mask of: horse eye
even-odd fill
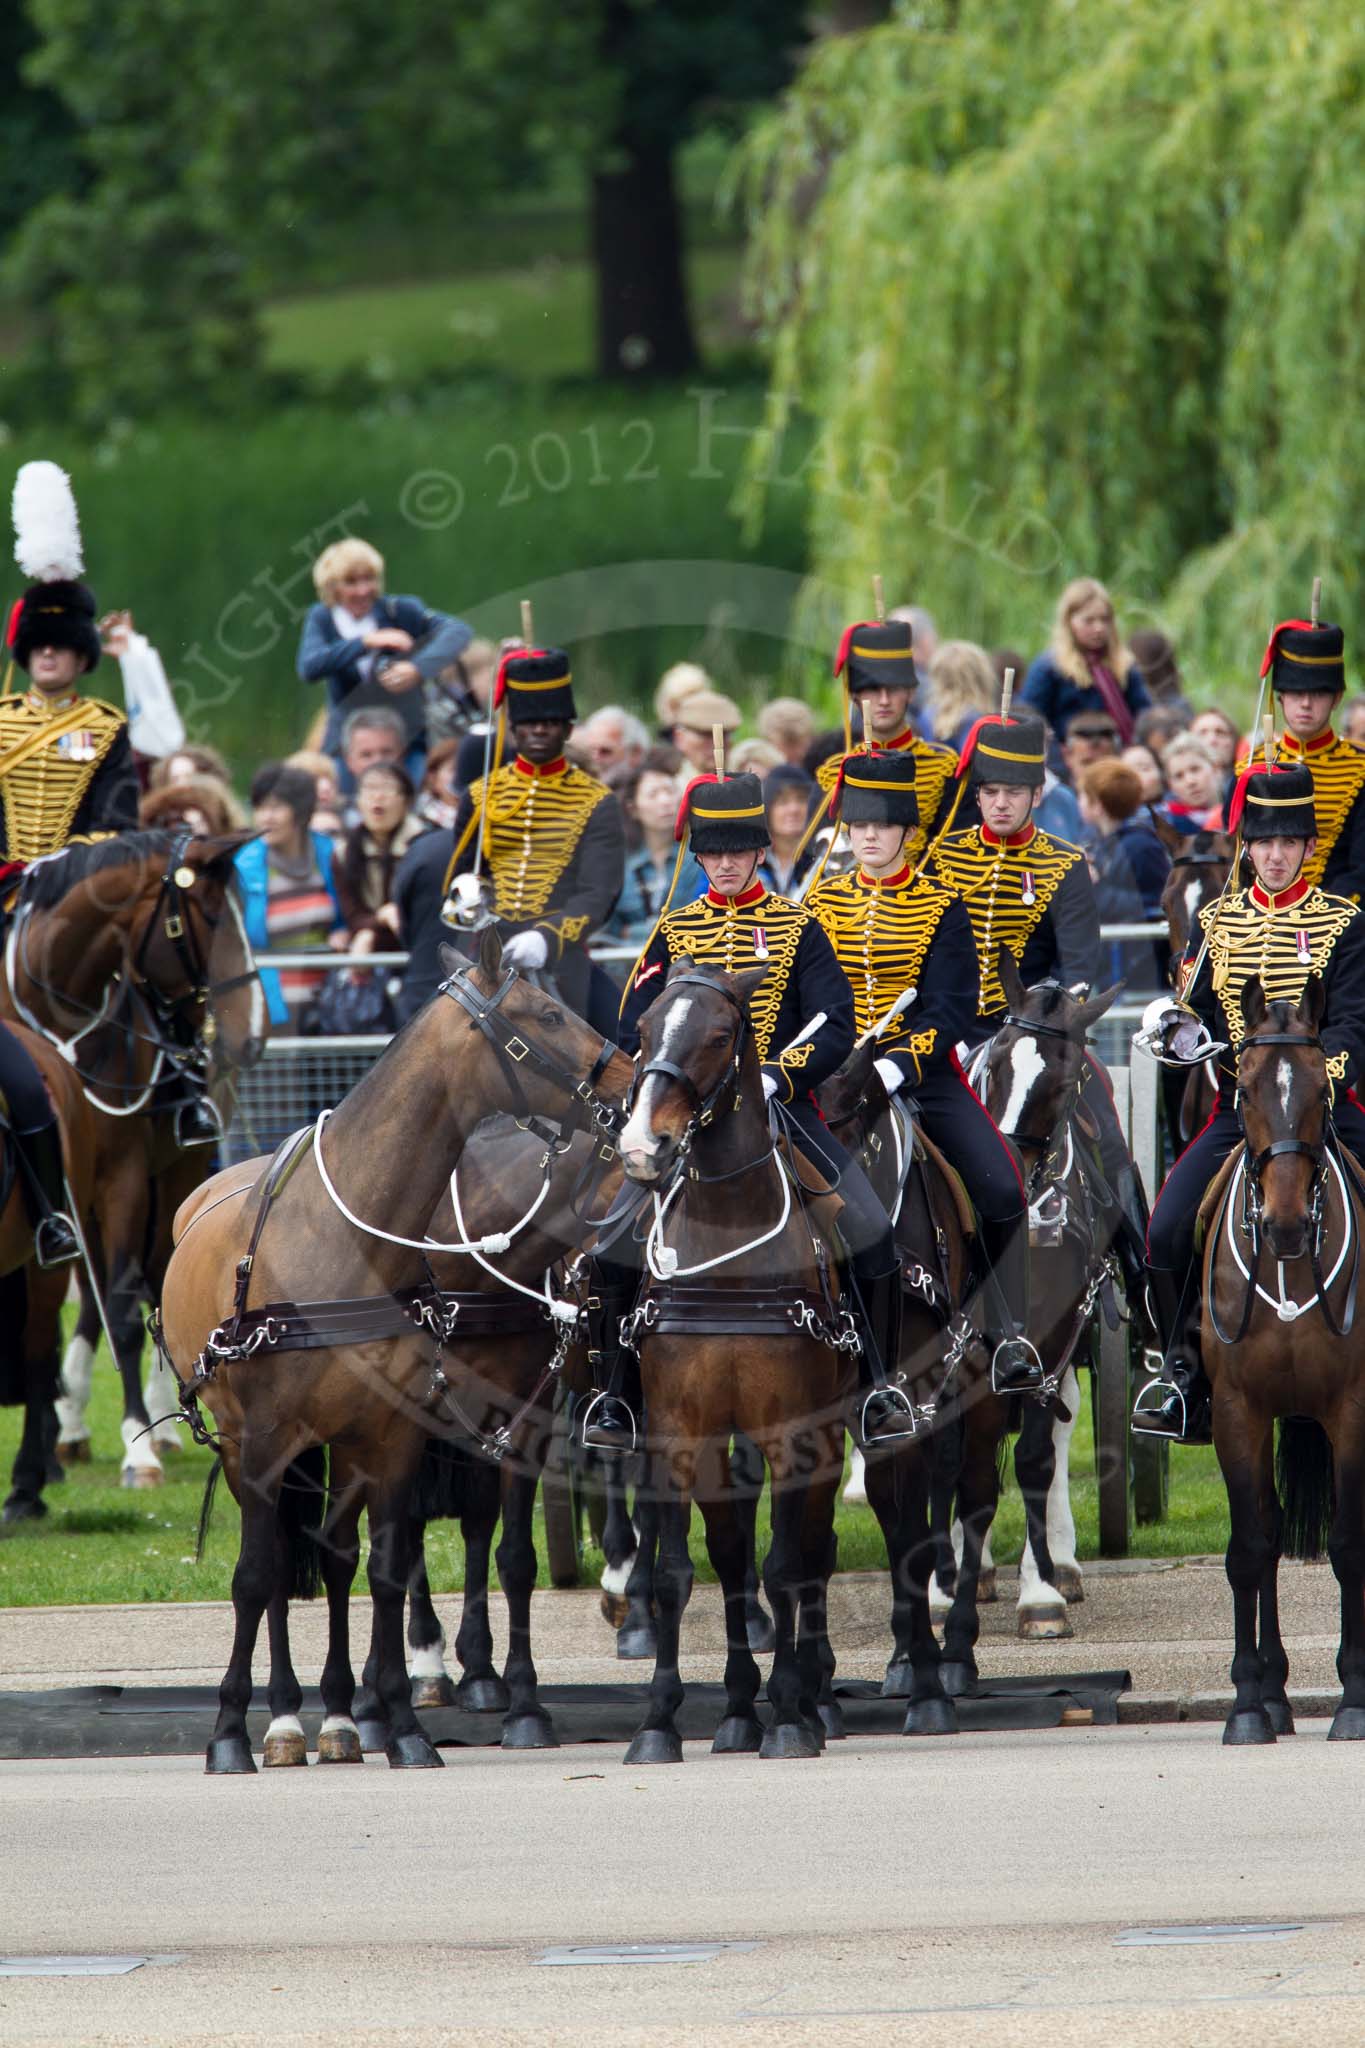
[[[559,1028],[566,1022],[565,1015],[561,1010],[551,1008],[542,1012],[540,1021],[549,1028]]]
[[[724,1049],[728,1047],[731,1041],[728,1033],[720,1031],[712,1034],[708,1042],[711,1049]]]

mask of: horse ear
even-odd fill
[[[496,926],[490,925],[484,928],[480,938],[478,965],[481,974],[488,983],[496,983],[502,971],[503,947],[501,938]]]
[[[673,980],[680,973],[691,973],[695,971],[695,960],[690,954],[685,953],[680,955],[671,962],[665,982]]]
[[[231,866],[237,853],[245,846],[260,836],[254,829],[243,829],[226,833],[193,837],[185,846],[185,861],[194,867],[205,870]]]
[[[1005,946],[1001,945],[998,950],[997,958],[998,972],[1010,1011],[1016,1014],[1020,1011],[1025,1001],[1027,992],[1014,957]]]
[[[1125,982],[1121,980],[1080,1005],[1073,1020],[1086,1032],[1110,1007],[1125,987]]]
[[[1183,850],[1187,836],[1166,816],[1149,803],[1146,807],[1152,828],[1174,861]]]
[[[1266,997],[1259,976],[1252,976],[1244,986],[1241,995],[1241,1007],[1244,1023],[1248,1032],[1255,1032],[1265,1020],[1267,1013]]]
[[[755,968],[733,974],[731,978],[741,1002],[747,1007],[753,995],[768,973],[770,966],[766,963]]]
[[[1299,1020],[1316,1034],[1320,1027],[1325,1005],[1325,993],[1322,978],[1315,970],[1308,976],[1298,1010]]]

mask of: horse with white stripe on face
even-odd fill
[[[1085,1034],[1119,995],[1118,985],[1091,998],[1053,981],[1026,990],[1011,957],[1002,947],[998,966],[1008,1003],[1006,1020],[972,1071],[986,1107],[1023,1158],[1029,1206],[1031,1271],[1029,1335],[1046,1366],[1045,1395],[1022,1403],[1014,1469],[1025,1501],[1028,1535],[1020,1567],[1019,1630],[1027,1639],[1070,1636],[1066,1594],[1080,1597],[1068,1479],[1069,1444],[1079,1403],[1076,1362],[1086,1362],[1093,1309],[1109,1274],[1109,1249],[1097,1187],[1100,1170],[1080,1099],[1087,1072]],[[963,1566],[959,1572],[945,1517],[939,1515],[936,1610],[944,1615],[944,1593],[956,1592],[945,1618],[945,1685],[969,1691],[975,1678],[975,1580],[996,1502],[994,1497],[963,1518]]]

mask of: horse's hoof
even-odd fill
[[[764,1730],[757,1717],[747,1717],[737,1714],[727,1716],[718,1727],[712,1746],[712,1754],[754,1754],[760,1751]]]
[[[827,1734],[823,1721],[818,1712],[809,1714],[802,1711],[802,1724],[814,1739],[820,1752],[826,1748]]]
[[[160,1458],[167,1455],[178,1456],[183,1452],[184,1447],[177,1433],[159,1435],[154,1433],[151,1441]]]
[[[618,1659],[636,1661],[653,1659],[657,1651],[657,1632],[652,1624],[620,1629],[617,1639],[616,1652]]]
[[[1053,1577],[1053,1584],[1068,1604],[1082,1604],[1085,1598],[1083,1579],[1078,1566],[1054,1564]]]
[[[155,1466],[143,1465],[124,1465],[120,1472],[120,1484],[123,1489],[140,1490],[148,1490],[159,1487],[164,1483],[164,1473],[159,1463]]]
[[[1328,1740],[1365,1740],[1365,1707],[1341,1705],[1337,1710],[1328,1734]]]
[[[454,1704],[467,1711],[475,1713],[506,1713],[510,1705],[510,1695],[504,1680],[495,1676],[462,1679],[454,1689]]]
[[[775,1629],[772,1620],[762,1607],[756,1605],[746,1613],[746,1636],[749,1649],[752,1654],[771,1654],[775,1649]]]
[[[0,1512],[0,1521],[8,1525],[43,1519],[49,1512],[47,1504],[39,1497],[20,1496],[6,1500]]]
[[[1260,1706],[1232,1712],[1226,1723],[1222,1739],[1225,1746],[1265,1745],[1275,1743],[1276,1737],[1267,1714]],[[1361,1735],[1365,1735],[1365,1715],[1362,1715]]]
[[[638,1731],[628,1748],[623,1761],[627,1765],[664,1764],[679,1764],[684,1760],[681,1739],[676,1730],[671,1728],[645,1728]]]
[[[438,1675],[411,1678],[411,1695],[414,1708],[443,1708],[457,1704],[456,1686],[448,1674],[443,1672]]]
[[[1287,1699],[1263,1700],[1263,1709],[1276,1737],[1292,1736],[1296,1732],[1292,1710]]]
[[[549,1716],[543,1712],[525,1711],[508,1715],[502,1730],[501,1747],[508,1750],[533,1750],[554,1748],[561,1745]]]
[[[287,1717],[286,1725],[268,1728],[264,1745],[263,1762],[264,1768],[297,1767],[307,1765],[306,1741],[302,1729],[295,1717]]]
[[[257,1768],[251,1753],[250,1745],[245,1735],[212,1737],[206,1748],[206,1774],[255,1774]]]
[[[836,1699],[822,1699],[818,1704],[817,1709],[819,1720],[825,1735],[829,1740],[845,1740],[846,1732],[842,1710]]]
[[[389,1747],[390,1733],[387,1722],[361,1717],[357,1719],[356,1726],[363,1754],[374,1754],[385,1753]]]
[[[943,1692],[949,1699],[973,1697],[977,1693],[978,1676],[975,1670],[965,1662],[944,1660],[940,1667],[940,1681]]]
[[[996,1568],[992,1566],[981,1570],[978,1575],[977,1592],[977,1605],[995,1604],[998,1599]]]
[[[902,1729],[903,1734],[910,1736],[931,1736],[954,1735],[960,1732],[958,1718],[951,1698],[930,1697],[910,1703]]]
[[[1018,1634],[1021,1639],[1031,1641],[1065,1639],[1073,1636],[1074,1631],[1063,1605],[1063,1608],[1045,1607],[1020,1608],[1018,1618]]]
[[[317,1752],[319,1764],[359,1764],[363,1762],[363,1752],[360,1732],[353,1723],[343,1721],[337,1726],[329,1727],[325,1723],[319,1735]]]
[[[888,1664],[881,1689],[881,1696],[885,1698],[910,1698],[914,1688],[914,1671],[910,1660],[893,1660]]]
[[[86,1464],[90,1463],[92,1457],[91,1440],[87,1437],[71,1441],[59,1441],[54,1449],[58,1461],[65,1466],[81,1463]]]
[[[760,1757],[765,1760],[793,1760],[815,1758],[821,1754],[821,1746],[810,1726],[803,1721],[794,1723],[788,1722],[771,1724],[764,1733],[759,1751]]]
[[[614,1630],[620,1629],[629,1611],[629,1600],[623,1595],[603,1590],[600,1597],[600,1607],[603,1617]]]
[[[386,1747],[388,1762],[393,1769],[432,1769],[444,1767],[443,1759],[424,1734],[415,1730],[390,1739]]]

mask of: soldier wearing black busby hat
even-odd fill
[[[1285,728],[1276,744],[1285,762],[1302,764],[1312,775],[1317,847],[1303,868],[1306,881],[1360,903],[1365,885],[1365,751],[1337,735],[1330,722],[1344,689],[1344,635],[1340,626],[1297,619],[1277,624],[1270,635],[1260,671],[1279,699]],[[1263,743],[1237,761],[1238,774],[1266,762]]]
[[[976,943],[980,985],[979,1012],[967,1039],[974,1043],[994,1033],[1008,1011],[997,963],[1002,945],[1013,958],[1025,985],[1053,979],[1071,988],[1095,983],[1100,955],[1100,925],[1091,876],[1080,848],[1039,830],[1031,817],[1044,785],[1046,737],[1042,723],[1029,719],[980,719],[965,742],[957,770],[959,780],[972,779],[982,823],[941,836],[931,852],[930,871],[937,881],[965,901]],[[1104,1220],[1124,1273],[1129,1301],[1140,1303],[1145,1279],[1146,1204],[1102,1070],[1089,1054],[1081,1094],[1097,1133],[1106,1183],[1114,1201]]]
[[[1025,1335],[1028,1318],[1028,1244],[1025,1191],[1013,1154],[966,1079],[954,1048],[971,1033],[978,1006],[978,966],[971,922],[964,902],[926,876],[913,873],[906,851],[919,823],[915,770],[899,751],[846,756],[832,794],[832,810],[850,838],[856,864],[847,874],[820,880],[805,901],[820,922],[853,989],[858,1034],[876,1031],[881,1051],[875,1065],[890,1095],[913,1096],[915,1120],[958,1169],[975,1207],[992,1285],[993,1382],[1000,1393],[1030,1392],[1043,1384],[1043,1365]],[[894,1015],[908,991],[912,1001]]]
[[[769,893],[757,876],[760,855],[769,843],[762,788],[755,775],[703,776],[689,784],[675,825],[680,851],[689,844],[708,881],[706,894],[678,908],[666,907],[628,983],[617,1038],[628,1051],[638,1044],[638,1020],[662,990],[672,961],[686,955],[698,964],[735,972],[766,964],[767,971],[748,1003],[766,1096],[783,1104],[794,1142],[825,1179],[837,1186],[843,1205],[839,1226],[850,1255],[844,1283],[859,1321],[865,1386],[860,1432],[868,1443],[911,1433],[914,1425],[908,1398],[887,1381],[898,1367],[901,1317],[899,1262],[890,1220],[860,1166],[834,1140],[815,1109],[814,1090],[839,1067],[852,1048],[855,1034],[853,993],[822,926],[806,908]],[[598,1392],[583,1421],[583,1441],[604,1449],[630,1449],[635,1438],[619,1324],[631,1304],[638,1276],[629,1269],[597,1261],[595,1304],[589,1311],[589,1355]]]
[[[554,976],[567,1002],[608,1037],[614,1030],[618,1000],[615,987],[588,957],[587,940],[609,915],[623,885],[625,852],[624,824],[618,802],[600,781],[568,762],[563,749],[577,716],[568,654],[552,649],[517,649],[503,655],[494,689],[495,737],[488,774],[477,779],[462,798],[454,826],[454,851],[446,872],[447,921],[458,927],[477,904],[480,872],[485,869],[493,887],[493,912],[504,937],[504,959],[524,971],[544,970]],[[502,758],[509,736],[514,752],[510,762]]]
[[[1218,1060],[1219,1091],[1213,1116],[1170,1170],[1152,1211],[1149,1235],[1149,1293],[1163,1344],[1163,1373],[1140,1392],[1132,1421],[1139,1432],[1197,1443],[1211,1440],[1209,1391],[1200,1360],[1195,1223],[1204,1193],[1242,1137],[1236,1104],[1237,1055],[1246,1032],[1242,991],[1258,979],[1266,999],[1301,1002],[1310,974],[1322,984],[1323,1010],[1319,1031],[1334,1089],[1332,1114],[1337,1133],[1357,1158],[1365,1162],[1365,1116],[1350,1090],[1365,1074],[1365,915],[1352,902],[1324,891],[1309,878],[1318,849],[1314,775],[1301,758],[1284,766],[1249,770],[1239,777],[1229,809],[1229,829],[1238,832],[1255,880],[1202,909],[1186,956],[1183,1001],[1161,996],[1148,1009],[1143,1028],[1161,1059],[1183,1066]]]
[[[853,752],[891,752],[913,767],[919,818],[907,837],[906,854],[911,867],[917,865],[929,837],[942,826],[952,802],[957,757],[952,748],[921,738],[909,724],[909,706],[918,681],[911,625],[904,619],[861,621],[846,628],[836,653],[833,673],[844,682],[845,752],[824,762],[816,773],[828,800],[843,762]],[[852,748],[852,708],[856,701],[861,715],[863,731],[860,747]]]
[[[7,633],[9,659],[28,675],[27,693],[0,695],[0,851],[13,868],[60,850],[75,839],[102,837],[138,826],[138,791],[125,716],[108,703],[79,695],[79,680],[98,666],[101,652],[94,595],[85,582],[76,508],[67,477],[54,463],[33,461],[19,470],[13,498],[17,561],[32,581],[11,608]]]

